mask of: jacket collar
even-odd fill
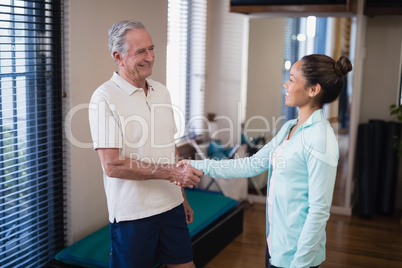
[[[313,112],[313,113],[307,120],[303,125],[303,127],[306,127],[311,125],[317,122],[321,121],[325,118],[322,109],[319,109]]]
[[[315,123],[320,121],[324,120],[325,116],[324,118],[323,110],[321,109],[317,109],[319,110],[314,111],[312,115],[308,118],[306,122],[301,125],[298,129],[297,132],[300,130],[310,126]],[[298,117],[297,119],[293,119],[289,121],[291,122],[287,125],[286,133],[289,133],[290,129],[296,125],[298,121]]]

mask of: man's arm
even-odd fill
[[[115,148],[103,148],[101,149],[97,149],[102,165],[107,176],[112,177],[131,180],[144,180],[159,179],[168,180],[172,182],[180,181],[182,186],[191,188],[200,181],[200,177],[202,176],[202,172],[194,168],[185,166],[179,168],[174,164],[169,165],[167,164],[155,164],[147,163],[123,157],[119,154],[119,149]]]

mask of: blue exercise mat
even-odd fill
[[[65,263],[86,267],[102,267],[109,268],[109,263],[110,243],[109,224],[59,252],[55,257],[56,259]],[[193,223],[188,226],[192,238],[213,222],[232,208],[236,206],[238,202],[219,193],[194,189],[186,190],[186,195],[190,205],[194,212],[194,218]]]

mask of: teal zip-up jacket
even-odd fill
[[[280,155],[277,159],[277,166],[275,170],[275,178],[274,199],[272,221],[272,235],[270,252],[271,256],[271,264],[278,267],[302,268],[320,265],[325,259],[325,252],[326,236],[325,229],[332,201],[335,180],[339,154],[339,149],[336,137],[332,128],[321,110],[315,111],[305,123],[299,126]],[[268,188],[272,174],[271,158],[276,148],[288,135],[292,127],[297,124],[297,119],[286,122],[276,136],[253,156],[234,160],[211,160],[191,161],[192,166],[203,171],[205,175],[217,178],[240,178],[256,176],[268,169]],[[270,229],[267,222],[267,236]]]

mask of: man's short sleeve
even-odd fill
[[[89,119],[91,134],[93,142],[94,149],[103,148],[122,148],[122,136],[121,129],[119,123],[118,116],[113,113],[114,107],[111,107],[105,98],[95,92],[91,99],[89,107]]]

